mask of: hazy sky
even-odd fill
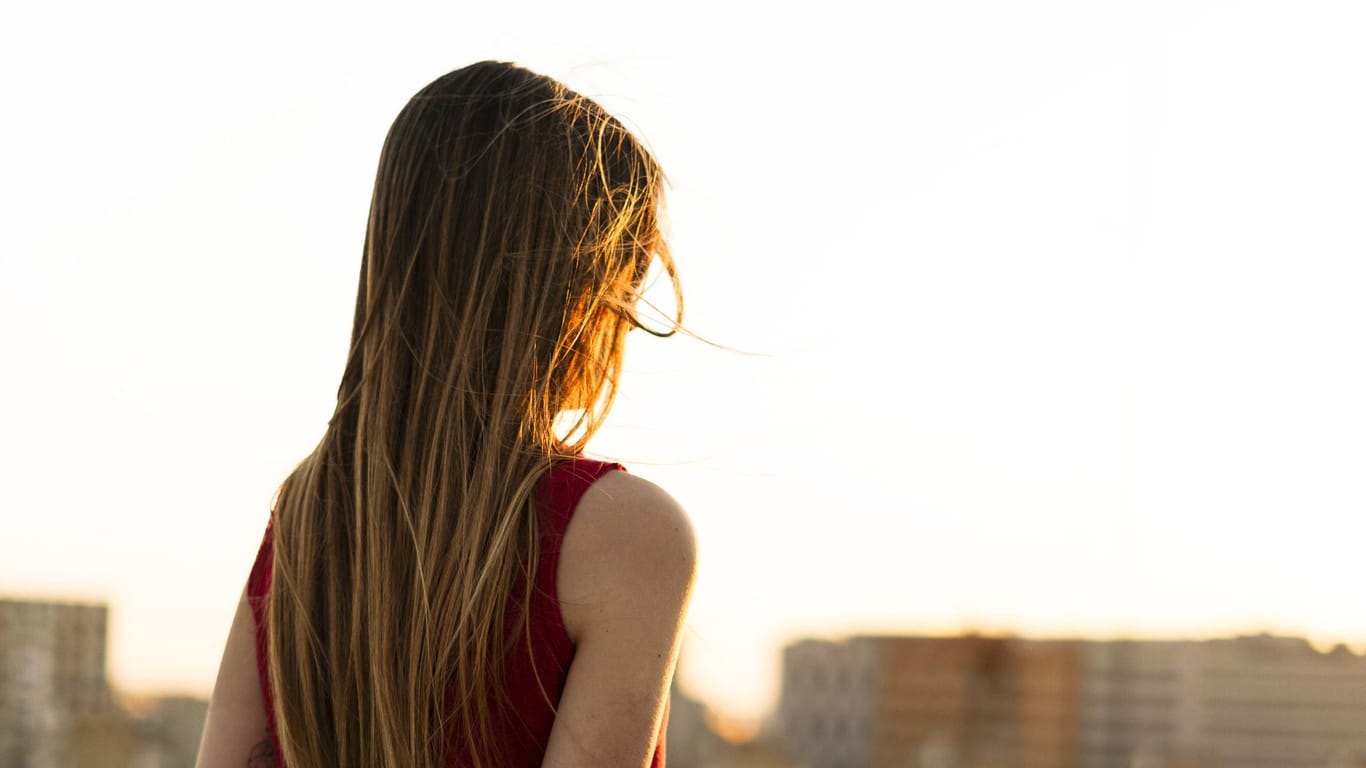
[[[670,217],[693,331],[743,353],[634,334],[622,403],[594,448],[670,489],[692,513],[704,551],[680,683],[737,716],[758,715],[776,696],[778,648],[801,633],[992,631],[1053,635],[1196,635],[1267,630],[1366,645],[1366,610],[1358,587],[1366,505],[1366,302],[1366,102],[1361,98],[1366,12],[1358,2],[947,2],[890,4],[598,3],[493,4],[33,3],[0,11],[0,209],[4,218],[0,279],[0,593],[109,600],[112,606],[110,665],[117,686],[206,693],[277,483],[317,443],[332,409],[346,344],[368,199],[383,132],[410,94],[441,73],[484,57],[514,60],[564,80],[626,118],[656,150],[673,182]]]

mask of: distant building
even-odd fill
[[[666,735],[667,761],[670,768],[796,768],[783,749],[763,734],[744,740],[733,742],[716,733],[713,717],[702,702],[685,694],[675,685],[671,691],[668,730]]]
[[[665,738],[669,765],[675,768],[706,768],[713,765],[718,755],[725,751],[728,746],[721,737],[714,732],[707,721],[707,712],[703,702],[686,695],[676,683],[671,687],[667,731]]]
[[[153,709],[138,721],[139,745],[131,768],[194,768],[207,714],[208,701],[190,697],[167,697],[159,700]]]
[[[132,761],[140,749],[142,741],[136,721],[121,709],[113,709],[101,715],[82,719],[74,724],[67,736],[65,747],[66,761],[64,765],[82,768],[138,768]],[[8,765],[4,768],[15,768]]]
[[[1276,765],[1321,768],[1348,768],[1366,764],[1366,659],[1340,646],[1327,654],[1316,651],[1303,639],[1262,635],[1205,641],[1127,641],[1084,644],[1083,741],[1078,768],[1110,768],[1138,753],[1158,765],[1177,760],[1198,761],[1229,768]]]
[[[884,654],[887,639],[860,637],[839,643],[811,640],[803,641],[784,649],[782,691],[778,715],[782,737],[802,763],[814,767],[840,768],[872,765],[878,741],[877,728],[883,723],[892,721],[901,713],[880,711],[882,687],[891,679]]]
[[[1207,641],[1049,641],[968,636],[962,637],[858,637],[838,642],[806,640],[786,648],[778,722],[792,757],[809,768],[974,768],[992,766],[1019,768],[1249,768],[1272,765],[1311,768],[1356,768],[1366,764],[1366,660],[1340,647],[1329,654],[1316,652],[1304,640],[1263,636]]]
[[[106,677],[107,606],[99,605],[0,599],[0,768],[193,768],[208,704],[200,699],[177,697],[159,699],[143,716],[135,717],[114,704]]]
[[[785,653],[782,697],[778,716],[795,757],[813,768],[850,768],[870,766],[945,768],[1008,763],[1013,766],[1068,766],[1075,751],[1078,689],[1078,663],[1075,648],[1061,644],[1026,644],[1019,640],[975,637],[942,638],[862,637],[839,643],[807,641],[789,647]]]
[[[107,720],[113,708],[105,674],[107,609],[104,605],[7,600],[0,600],[0,767],[63,768],[68,765],[66,748],[70,735],[89,721]]]

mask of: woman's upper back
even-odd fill
[[[695,546],[686,516],[674,501],[656,486],[618,470],[620,465],[580,459],[556,464],[536,486],[542,523],[541,555],[529,610],[529,632],[518,633],[506,666],[506,706],[499,709],[494,731],[504,751],[499,765],[663,765],[668,686],[677,653],[682,620],[695,569]],[[273,537],[268,528],[248,583],[247,596],[255,622],[257,667],[271,739],[280,755],[273,704],[267,677],[267,596],[270,590]],[[450,733],[448,765],[469,766],[473,761],[460,734]]]

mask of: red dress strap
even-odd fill
[[[622,464],[601,462],[584,459],[556,463],[538,484],[537,490],[542,512],[542,548],[537,580],[537,589],[554,599],[554,624],[563,630],[563,621],[558,604],[558,568],[564,534],[582,496],[595,481],[612,470],[626,471]]]
[[[269,734],[278,766],[283,767],[283,753],[279,745],[273,701],[270,691],[268,668],[268,637],[267,630],[268,606],[267,599],[271,586],[273,566],[273,519],[267,526],[248,580],[247,595],[255,624],[255,641],[258,677],[262,693]]]

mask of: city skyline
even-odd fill
[[[983,768],[1004,763],[1025,768],[1106,768],[1141,765],[1151,768],[1250,768],[1273,761],[1319,768],[1358,768],[1366,763],[1366,707],[1358,694],[1366,677],[1366,657],[1343,646],[1317,651],[1303,638],[1264,634],[1202,639],[1092,641],[1073,638],[1026,638],[1017,636],[892,634],[798,639],[783,645],[779,707],[760,724],[738,721],[678,687],[670,693],[669,760],[683,768],[834,768],[856,765],[872,768]],[[100,768],[147,764],[188,768],[193,765],[208,706],[207,698],[166,695],[138,697],[110,690],[106,671],[107,605],[93,603],[28,601],[0,595],[0,767],[58,768],[72,764]]]
[[[1006,764],[1023,768],[1110,768],[1122,765],[1161,768],[1251,768],[1270,764],[1352,768],[1366,764],[1366,706],[1359,694],[1366,679],[1366,658],[1339,647],[1327,653],[1315,651],[1303,639],[1265,635],[1201,640],[1091,642],[1060,639],[1034,640],[1010,637],[857,637],[835,642],[808,640],[788,646],[784,653],[784,685],[777,725],[790,749],[810,768],[856,765],[871,768],[972,768]]]
[[[806,644],[835,645],[871,639],[908,638],[927,640],[951,640],[1016,641],[1028,643],[1080,643],[1100,644],[1151,643],[1162,644],[1203,643],[1267,639],[1301,642],[1315,654],[1346,654],[1366,660],[1366,642],[1349,642],[1343,639],[1315,638],[1274,631],[1264,627],[1199,636],[1153,633],[1100,635],[1083,633],[1027,634],[1004,629],[987,630],[980,627],[968,627],[957,630],[945,629],[937,632],[907,628],[900,631],[855,628],[842,632],[817,632],[793,635],[785,639],[769,661],[781,670],[783,654],[794,647]],[[752,713],[738,713],[728,710],[725,700],[712,700],[676,678],[674,684],[684,695],[705,705],[723,725],[732,740],[751,738],[780,714],[781,687],[777,690],[771,707]],[[162,688],[112,685],[108,695],[123,706],[139,711],[161,699],[180,696],[208,701],[212,687],[176,686]],[[98,610],[102,616],[113,613],[113,606],[98,599],[67,595],[24,595],[0,593],[0,606],[20,604],[48,605],[85,611]],[[685,666],[690,655],[686,643],[679,665]]]

